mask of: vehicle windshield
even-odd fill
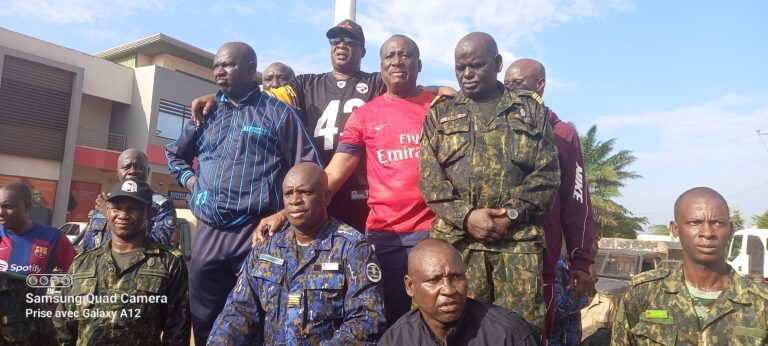
[[[631,277],[639,272],[637,265],[637,255],[613,254],[609,254],[605,259],[605,264],[600,274],[603,276],[618,278],[629,280]]]
[[[729,261],[733,261],[739,254],[741,250],[743,236],[741,235],[735,235],[732,239],[729,248],[728,255],[728,259]]]

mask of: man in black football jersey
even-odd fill
[[[296,109],[314,140],[315,147],[320,153],[323,163],[327,165],[335,152],[342,130],[353,110],[386,91],[386,87],[377,72],[371,73],[360,71],[361,60],[365,55],[365,39],[361,25],[347,19],[327,31],[326,35],[330,42],[333,71],[320,74],[302,74],[291,80],[288,86],[272,89],[265,92],[282,100]],[[356,171],[333,197],[328,210],[331,215],[338,218],[360,231],[364,230],[369,209],[366,202],[368,192],[365,165],[361,163]],[[196,123],[200,124],[203,120],[202,114],[207,114],[213,107],[213,94],[195,99],[192,104],[193,116]],[[259,235],[265,226],[269,225],[271,230],[277,230],[286,219],[282,212],[268,218],[264,218],[255,231]]]

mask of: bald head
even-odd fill
[[[504,90],[498,86],[497,75],[502,69],[502,58],[498,53],[498,49],[495,41],[490,35],[480,32],[474,32],[467,35],[460,40],[455,49],[455,71],[457,79],[463,93],[475,102],[489,102],[498,99]]]
[[[247,95],[253,89],[256,72],[257,62],[255,51],[249,45],[242,42],[228,42],[221,46],[218,50],[214,59],[214,78],[221,91],[234,103],[238,103],[240,99]]]
[[[149,171],[148,161],[145,153],[137,149],[129,148],[122,152],[119,156],[117,162],[117,175],[120,182],[124,181],[128,179],[146,182]]]
[[[262,76],[263,89],[268,90],[275,88],[281,87],[287,85],[291,79],[295,77],[294,71],[289,66],[284,64],[280,62],[276,62],[271,64],[263,71]]]
[[[725,209],[728,213],[730,213],[728,205],[726,201],[723,196],[716,191],[710,188],[706,187],[696,187],[685,192],[679,196],[675,202],[674,207],[674,216],[676,221],[684,211],[683,209],[687,207],[686,202],[692,199],[697,198],[710,198],[715,200],[719,202]]]
[[[459,252],[450,244],[442,239],[425,239],[413,247],[408,256],[408,272],[404,279],[406,292],[419,307],[421,316],[436,335],[440,335],[451,325],[459,319],[466,303],[467,291],[466,269]],[[441,328],[434,328],[441,325]]]
[[[328,219],[327,206],[330,201],[330,191],[328,187],[328,179],[324,170],[315,163],[299,163],[292,167],[286,175],[282,186],[285,211],[288,221],[302,236],[313,237],[319,233],[323,224]]]
[[[326,174],[322,167],[314,163],[308,162],[303,162],[295,165],[288,171],[284,180],[285,181],[293,180],[296,181],[301,181],[310,184],[318,183],[324,189],[328,189],[328,179]]]
[[[243,42],[227,42],[220,47],[217,52],[217,56],[221,53],[226,52],[232,54],[243,60],[240,60],[247,63],[252,62],[256,63],[257,56],[255,52],[251,46]]]
[[[504,82],[508,87],[515,88],[520,88],[536,92],[540,95],[543,95],[546,83],[546,73],[543,64],[533,59],[518,59],[509,66],[505,74]]]
[[[457,45],[456,50],[456,55],[461,50],[467,50],[465,49],[476,50],[483,54],[494,56],[498,54],[498,50],[497,45],[493,37],[486,33],[482,32],[473,32],[468,34],[461,39]]]
[[[419,242],[411,250],[408,256],[408,275],[412,276],[419,272],[428,271],[425,267],[430,265],[430,260],[439,260],[454,264],[459,267],[462,272],[464,271],[464,264],[460,254],[451,244],[441,239],[430,238]]]

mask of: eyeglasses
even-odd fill
[[[339,37],[337,38],[333,38],[329,39],[329,41],[332,46],[336,46],[342,43],[344,43],[349,46],[350,45],[359,45],[362,43],[361,42],[355,39],[346,37]]]

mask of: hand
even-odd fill
[[[503,238],[511,228],[513,221],[508,218],[506,208],[493,208],[489,209],[489,213],[494,223],[494,230]]]
[[[467,219],[467,232],[475,239],[485,244],[493,243],[502,239],[503,235],[496,230],[496,226],[491,216],[496,214],[492,211],[495,209],[482,208],[471,211]]]
[[[101,214],[106,216],[107,212],[107,208],[106,201],[108,197],[107,193],[103,192],[101,192],[97,197],[95,201],[95,209]]]
[[[256,245],[259,242],[265,239],[264,231],[268,231],[270,237],[274,235],[278,231],[282,229],[287,220],[287,218],[284,213],[284,209],[280,211],[262,219],[254,230],[252,236],[252,247]]]
[[[186,187],[190,192],[192,191],[197,179],[194,175],[187,179],[186,183]]]
[[[212,109],[215,104],[215,95],[210,94],[195,98],[192,102],[191,108],[192,112],[192,119],[195,125],[199,127],[205,123],[205,119],[210,113]]]
[[[567,288],[575,287],[576,288],[573,294],[573,298],[577,298],[586,293],[593,291],[595,283],[591,275],[580,270],[575,269],[571,269],[570,272]]]

